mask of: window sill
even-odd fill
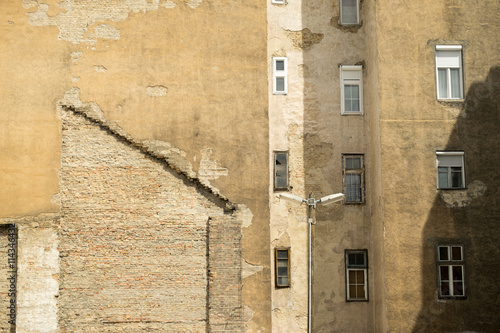
[[[467,190],[467,187],[463,187],[459,188],[437,188],[438,191],[460,191]]]
[[[342,112],[341,115],[344,116],[362,116],[364,115],[363,112]]]

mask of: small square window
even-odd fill
[[[438,151],[440,152],[436,152],[437,178],[437,183],[438,189],[456,189],[465,188],[464,158],[464,153],[462,152]]]
[[[368,265],[367,262],[367,250],[346,250],[345,258],[346,266],[346,299],[349,301],[368,301],[367,274]]]
[[[275,163],[274,166],[274,190],[288,190],[289,186],[288,167],[288,152],[274,152],[274,158]]]
[[[364,199],[364,172],[363,155],[343,155],[343,179],[344,185],[345,203],[363,203]]]
[[[290,253],[289,249],[281,249],[275,248],[275,270],[276,286],[281,288],[286,287],[290,287]]]
[[[362,72],[362,66],[350,66],[344,65],[340,67],[341,87],[341,114],[346,115],[359,115],[363,113],[363,95]]]
[[[437,98],[442,100],[453,99],[463,99],[463,85],[462,62],[462,45],[436,45],[436,69],[437,91]]]
[[[340,0],[340,25],[356,25],[360,23],[359,16],[359,0]]]
[[[273,94],[287,94],[287,58],[283,57],[273,57]]]
[[[465,287],[464,264],[463,245],[438,245],[438,280],[439,298],[461,298],[465,297]]]

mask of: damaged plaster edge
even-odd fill
[[[40,226],[44,227],[49,226],[54,226],[54,221],[58,221],[60,217],[60,213],[42,213],[37,215],[28,215],[17,217],[0,217],[0,225],[12,224],[19,225],[26,225],[31,224],[32,227],[36,227]]]
[[[81,116],[104,129],[113,135],[121,139],[133,147],[165,164],[172,170],[199,189],[203,189],[216,199],[222,201],[221,206],[226,210],[235,211],[236,205],[230,201],[227,197],[221,194],[219,190],[199,177],[192,170],[191,163],[179,154],[171,155],[165,154],[165,150],[157,149],[156,143],[159,141],[138,140],[133,137],[114,122],[107,119],[97,103],[93,102],[84,103],[79,98],[79,88],[75,87],[68,91],[62,99],[58,101],[58,113],[62,111],[70,112]],[[170,144],[163,142],[166,145],[174,149]],[[58,118],[62,119],[60,113]]]
[[[245,279],[259,272],[263,271],[264,267],[263,265],[255,265],[248,262],[244,259],[242,259],[242,269],[241,278],[244,279]]]
[[[475,180],[469,184],[468,189],[458,190],[450,190],[452,191],[444,190],[439,190],[439,194],[442,199],[447,207],[454,208],[461,208],[469,206],[472,200],[484,195],[487,189],[485,183],[479,180]]]

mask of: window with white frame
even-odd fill
[[[464,249],[462,245],[438,245],[438,275],[439,297],[442,298],[454,298],[465,297],[464,260]]]
[[[279,4],[285,4],[286,3],[285,0],[272,0],[272,3]]]
[[[281,288],[290,286],[290,250],[287,248],[275,248],[275,270],[276,286]]]
[[[345,203],[362,203],[364,199],[364,170],[363,155],[343,155],[343,179],[344,185]]]
[[[464,152],[456,151],[437,151],[436,154],[437,176],[437,185],[438,189],[459,189],[465,187],[464,157]]]
[[[287,57],[273,57],[273,94],[287,94]]]
[[[277,151],[273,153],[275,158],[274,171],[274,190],[286,190],[289,188],[288,179],[288,152],[282,151]]]
[[[341,91],[341,114],[348,115],[358,115],[363,113],[363,89],[362,70],[362,66],[340,65]]]
[[[367,256],[367,250],[346,250],[345,254],[346,270],[346,299],[349,301],[368,301],[367,274],[368,269]]]
[[[340,25],[356,25],[360,23],[359,16],[359,0],[340,0]]]
[[[437,91],[437,95],[438,99],[463,99],[463,81],[462,58],[462,45],[436,45],[436,69]]]

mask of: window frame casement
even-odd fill
[[[435,49],[436,79],[436,91],[438,100],[447,101],[452,101],[463,100],[464,92],[463,68],[462,45],[436,45]]]
[[[341,110],[341,115],[363,115],[363,66],[359,65],[340,65],[340,74]],[[353,96],[356,89],[357,86],[357,97]],[[356,104],[357,100],[357,109],[354,107]]]
[[[436,151],[436,173],[437,189],[442,190],[465,189],[465,172],[464,151]]]
[[[274,157],[273,189],[276,191],[286,191],[290,189],[289,182],[289,151],[274,151],[273,157]]]
[[[345,195],[344,204],[364,204],[365,198],[365,184],[364,175],[365,171],[364,162],[364,154],[342,154],[343,186],[343,191]],[[354,161],[349,161],[349,159],[359,159],[359,165],[354,165]],[[354,196],[352,193],[353,189],[355,192]],[[353,181],[357,182],[353,185]]]
[[[289,288],[291,284],[290,277],[290,248],[275,248],[275,288]]]
[[[278,95],[286,95],[288,92],[288,72],[287,68],[288,66],[287,62],[287,57],[273,57],[272,65],[273,67],[273,94]],[[277,88],[281,88],[281,84],[278,83],[282,79],[283,88],[279,90]]]
[[[369,300],[368,293],[368,254],[366,248],[361,250],[345,250],[345,263],[346,275],[345,279],[346,285],[346,301],[351,302],[365,302]],[[363,260],[360,262],[360,257]]]
[[[359,25],[360,23],[360,0],[339,0],[339,21],[340,25]],[[354,3],[355,3],[355,19],[353,20],[347,20],[348,15],[346,11],[349,7],[346,5]],[[350,6],[351,12],[353,7],[354,6]]]
[[[438,294],[440,299],[462,299],[466,298],[465,267],[464,246],[460,244],[439,244],[437,247],[437,278]]]

